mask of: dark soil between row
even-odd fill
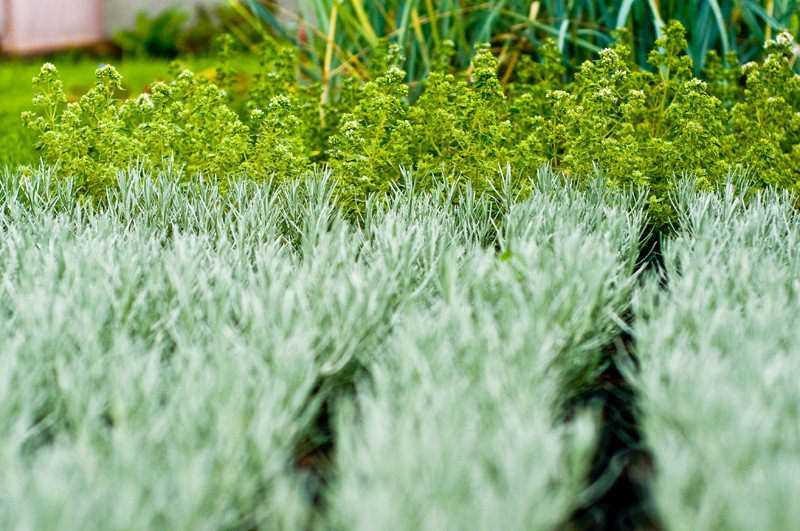
[[[647,447],[640,424],[642,416],[636,392],[624,375],[639,370],[635,338],[631,332],[626,330],[612,343],[605,347],[607,366],[589,387],[575,397],[570,409],[587,408],[597,412],[601,422],[599,440],[590,468],[585,501],[575,509],[561,527],[561,531],[619,530],[660,531],[663,527],[653,500],[652,489],[655,472],[653,457]],[[661,244],[663,235],[660,231],[650,230],[643,239],[637,263],[637,273],[658,273],[660,289],[668,290],[668,279],[665,273]],[[630,310],[625,319],[630,331],[635,329],[633,314]]]

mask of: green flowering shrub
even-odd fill
[[[521,112],[535,115],[527,137],[521,140],[521,158],[528,152],[578,176],[586,174],[596,164],[607,170],[610,180],[619,185],[644,185],[650,189],[650,212],[658,224],[670,216],[667,198],[674,182],[673,176],[688,173],[696,175],[701,189],[713,189],[732,167],[745,166],[752,168],[760,186],[773,185],[792,189],[800,185],[797,160],[800,129],[798,87],[800,80],[789,68],[792,38],[785,32],[765,45],[766,59],[761,63],[751,63],[739,70],[733,57],[727,57],[728,68],[712,53],[707,69],[708,83],[692,76],[693,61],[684,53],[686,48],[685,31],[679,22],[673,21],[665,26],[663,36],[648,57],[654,72],[635,70],[625,33],[619,31],[617,44],[600,52],[598,60],[584,63],[572,83],[550,87],[541,99],[524,93],[515,103]],[[740,70],[747,75],[746,89],[738,87]]]
[[[402,59],[397,48],[390,48],[386,69],[380,76],[358,88],[353,98],[353,111],[341,115],[338,130],[331,139],[331,163],[347,187],[360,194],[388,190],[393,177],[399,174],[398,167],[415,168],[419,174],[426,175],[433,173],[459,174],[479,189],[485,189],[498,173],[498,164],[514,160],[511,137],[513,127],[508,118],[506,98],[496,75],[497,61],[487,47],[478,47],[470,80],[457,80],[453,73],[433,72],[425,82],[423,92],[414,105],[409,106],[405,101],[408,86],[404,83],[405,73],[397,65]]]
[[[278,85],[284,87],[288,77],[285,73],[257,77],[249,94],[245,117],[241,117],[233,108],[231,94],[234,74],[226,65],[230,42],[223,42],[221,56],[223,63],[219,68],[216,84],[187,70],[173,69],[171,81],[152,84],[148,93],[122,101],[116,100],[115,91],[121,90],[121,76],[112,66],[106,65],[96,70],[97,84],[77,102],[68,103],[54,65],[46,63],[32,82],[40,91],[34,98],[35,112],[22,113],[24,123],[39,133],[38,147],[45,161],[59,164],[62,174],[76,176],[82,192],[96,198],[104,196],[106,188],[115,183],[117,173],[134,163],[151,170],[172,156],[181,164],[187,177],[200,173],[216,178],[223,187],[229,175],[240,172],[261,180],[275,173],[282,176],[296,176],[309,165],[311,139],[317,133],[307,100],[317,96],[313,89],[277,90]],[[267,53],[261,62],[265,69],[273,67],[275,59]]]
[[[298,52],[270,40],[264,44],[260,71],[252,76],[246,96],[234,97],[233,80],[238,74],[228,64],[231,43],[222,41],[218,74],[214,82],[177,69],[171,81],[153,84],[151,93],[121,102],[114,99],[120,76],[109,66],[97,71],[97,85],[78,102],[67,104],[54,68],[47,64],[33,81],[40,91],[34,100],[38,112],[25,114],[25,123],[37,130],[43,159],[60,163],[62,172],[80,176],[84,193],[97,196],[131,160],[153,167],[165,158],[173,155],[189,175],[199,172],[220,177],[240,172],[254,178],[292,178],[318,162],[327,163],[339,178],[340,192],[354,209],[370,193],[389,193],[403,166],[422,176],[443,172],[479,191],[497,190],[498,169],[509,165],[518,173],[529,173],[547,162],[575,180],[601,169],[615,187],[642,186],[650,190],[649,210],[656,223],[666,222],[671,215],[668,197],[676,178],[689,172],[697,177],[700,189],[713,189],[735,167],[751,167],[760,187],[800,188],[800,79],[789,67],[793,38],[785,32],[765,44],[765,59],[738,67],[734,54],[708,56],[702,80],[694,77],[683,26],[675,20],[667,24],[648,59],[653,71],[639,69],[632,57],[631,37],[623,28],[615,33],[616,42],[580,67],[573,80],[566,79],[560,51],[552,41],[538,49],[542,63],[523,56],[505,87],[497,78],[498,62],[488,46],[477,46],[469,70],[462,72],[448,70],[454,47],[445,41],[436,52],[435,69],[423,83],[420,95],[412,104],[400,46],[383,41],[370,79],[363,83],[349,77],[330,93],[318,83],[299,83]]]
[[[649,60],[654,72],[634,70],[630,47],[623,42],[625,35],[620,33],[617,45],[600,52],[598,60],[585,62],[571,84],[559,90],[551,90],[544,97],[550,108],[546,113],[546,118],[524,143],[531,146],[544,136],[550,148],[549,158],[577,175],[587,174],[596,163],[608,171],[610,179],[616,184],[646,186],[653,192],[650,197],[651,214],[662,219],[672,175],[690,172],[696,175],[702,187],[712,187],[736,161],[733,152],[734,140],[728,132],[726,112],[719,99],[708,93],[706,83],[691,76],[692,60],[683,53],[687,45],[681,24],[673,20],[664,29],[664,36],[657,41],[658,48],[650,53]],[[549,136],[540,134],[542,130],[554,131]]]
[[[797,187],[800,182],[798,178],[798,164],[800,160],[800,85],[800,78],[790,69],[789,59],[792,55],[792,39],[786,32],[764,45],[768,56],[762,64],[748,63],[741,68],[746,78],[746,86],[743,99],[731,108],[730,125],[742,151],[740,161],[754,168],[758,178],[769,184],[773,183],[783,187]]]
[[[120,102],[115,100],[114,89],[121,89],[121,77],[113,67],[107,65],[97,69],[97,84],[77,102],[66,104],[66,108],[59,114],[58,109],[66,100],[54,66],[47,63],[33,81],[42,91],[34,100],[40,113],[23,113],[23,121],[40,133],[39,147],[45,160],[59,163],[62,173],[75,176],[84,191],[95,197],[104,195],[107,187],[115,183],[117,172],[134,162],[147,166],[159,163],[166,157],[177,156],[184,165],[187,174],[201,172],[220,176],[237,171],[244,160],[243,153],[248,142],[249,130],[225,104],[224,91],[212,84],[198,81],[191,72],[183,71],[170,83],[157,82],[152,85],[150,93]]]
[[[47,62],[32,82],[42,91],[34,97],[33,103],[38,112],[26,112],[21,116],[25,124],[38,132],[40,138],[38,146],[45,160],[59,163],[64,173],[76,175],[89,192],[102,192],[109,183],[117,166],[123,158],[135,160],[139,151],[134,142],[127,142],[120,132],[124,125],[119,107],[114,105],[114,90],[121,88],[121,77],[112,66],[100,67],[96,72],[97,84],[77,102],[68,103],[62,84],[53,65]]]
[[[343,183],[356,196],[360,190],[362,195],[377,191],[387,191],[392,176],[398,173],[398,165],[411,166],[415,161],[410,157],[409,134],[409,122],[405,119],[408,107],[404,101],[408,91],[404,81],[405,73],[394,64],[399,58],[399,47],[389,47],[385,70],[373,80],[358,87],[350,87],[352,93],[346,96],[350,107],[338,116],[338,126],[330,141],[329,157],[333,165],[339,168]]]

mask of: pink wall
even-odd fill
[[[14,53],[30,53],[57,49],[66,47],[92,44],[101,41],[103,24],[101,4],[103,0],[0,0],[0,45],[5,52]]]

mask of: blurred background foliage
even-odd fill
[[[178,9],[167,9],[157,16],[152,18],[148,16],[146,12],[140,11],[137,16],[134,30],[123,30],[116,33],[114,40],[125,53],[141,56],[147,55],[159,57],[175,58],[180,51],[179,42],[184,24],[189,18],[188,13]]]
[[[453,68],[467,69],[476,43],[490,42],[500,62],[501,76],[509,77],[522,54],[541,60],[537,51],[547,38],[555,39],[567,69],[564,76],[613,42],[612,31],[621,26],[628,28],[633,36],[634,57],[641,68],[648,69],[647,56],[667,19],[677,19],[687,28],[689,44],[687,53],[692,58],[696,74],[702,71],[707,52],[713,50],[732,61],[734,56],[740,64],[757,58],[763,50],[763,42],[784,29],[798,35],[800,1],[792,0],[495,0],[410,0],[297,0],[297,10],[292,12],[273,0],[227,0],[250,26],[288,38],[305,53],[304,71],[314,80],[325,82],[341,74],[350,74],[362,79],[368,77],[368,66],[379,39],[384,37],[403,46],[406,59],[405,68],[412,83],[425,78],[438,57],[444,41],[451,41],[455,48]],[[797,49],[792,64],[797,69]]]
[[[196,9],[193,16],[187,11],[177,6],[171,7],[154,16],[148,15],[146,11],[139,11],[133,29],[118,31],[112,40],[123,56],[163,58],[171,59],[181,56],[209,55],[213,50],[213,44],[217,37],[225,33],[233,34],[241,51],[248,49],[255,51],[265,33],[263,25],[253,19],[252,15],[238,5],[225,3],[212,8],[200,6]]]

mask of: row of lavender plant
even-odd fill
[[[793,196],[772,192],[747,194],[747,188],[728,184],[719,194],[696,194],[688,181],[680,188],[676,201],[681,221],[677,235],[667,244],[664,256],[669,283],[667,291],[659,290],[656,277],[636,296],[637,334],[642,370],[634,377],[642,396],[645,431],[656,460],[656,498],[665,522],[670,529],[793,529],[800,515],[796,501],[800,495],[800,428],[797,411],[800,406],[800,327],[796,324],[800,309],[800,225]]]
[[[530,197],[515,198],[508,173],[493,202],[445,180],[418,194],[411,173],[391,198],[369,199],[358,224],[343,220],[327,173],[316,173],[277,186],[230,180],[223,195],[216,183],[143,173],[140,167],[118,174],[102,208],[76,199],[71,182],[45,166],[28,176],[7,172],[0,179],[0,481],[0,526],[4,529],[61,529],[382,528],[480,528],[549,526],[565,516],[572,500],[579,499],[595,429],[590,417],[565,426],[557,422],[563,398],[598,371],[600,345],[614,335],[633,286],[632,276],[643,198],[610,193],[599,178],[583,191],[563,186],[548,169],[530,182]],[[292,467],[294,448],[310,435],[323,400],[353,386],[335,414],[337,452],[327,498],[330,511],[314,518],[304,476]]]

